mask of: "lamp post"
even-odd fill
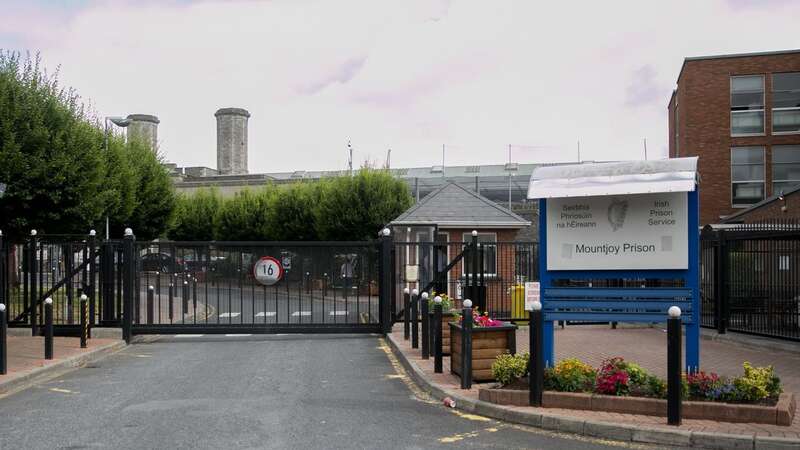
[[[106,153],[108,153],[109,137],[109,120],[115,125],[119,127],[124,128],[131,124],[131,120],[129,119],[117,116],[106,116],[104,123],[105,127],[104,136],[104,145]],[[106,219],[106,240],[110,239],[109,226],[109,217],[107,214]]]

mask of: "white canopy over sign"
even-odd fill
[[[697,157],[656,160],[580,164],[539,167],[532,173],[528,194],[528,199],[581,197],[672,192],[688,192],[696,190],[697,176]]]

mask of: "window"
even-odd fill
[[[740,135],[764,134],[764,78],[760,75],[755,76],[735,76],[730,78],[731,108],[731,135],[735,136]]]
[[[483,258],[484,276],[497,276],[497,237],[495,233],[478,233],[478,241],[483,249]],[[465,257],[462,267],[462,275],[466,276],[472,272],[472,257]],[[472,237],[471,233],[463,233],[463,242],[466,244],[472,242]]]
[[[772,119],[772,129],[773,133],[796,133],[800,132],[800,72],[794,73],[777,73],[772,75],[772,96],[773,100]]]
[[[800,183],[800,145],[782,145],[780,146],[773,146],[772,157],[772,164],[773,194],[779,194],[780,192]]]
[[[764,199],[764,151],[763,147],[733,147],[731,153],[732,207],[745,207],[758,202]]]

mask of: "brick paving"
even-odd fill
[[[603,327],[581,326],[557,331],[556,344],[557,359],[568,357],[578,357],[596,365],[605,357],[618,355],[639,363],[644,367],[657,373],[663,373],[666,362],[660,362],[666,338],[661,329],[622,329],[612,330]],[[800,414],[796,415],[791,426],[733,423],[684,419],[680,427],[666,425],[666,417],[642,416],[638,415],[565,409],[503,406],[511,410],[526,412],[536,412],[582,420],[588,420],[670,430],[698,431],[739,435],[753,435],[800,439]],[[774,364],[785,381],[786,391],[797,392],[800,373],[798,357],[794,354],[762,350],[752,350],[728,343],[701,341],[701,365],[708,370],[737,374],[741,371],[741,362],[749,358],[753,364]],[[460,390],[460,379],[450,373],[449,357],[444,357],[443,374],[435,374],[433,370],[433,358],[422,360],[418,349],[412,349],[410,342],[403,339],[402,326],[395,325],[391,336],[405,357],[420,368],[431,383],[444,390],[449,390],[477,401],[479,384],[474,384],[471,390]],[[527,350],[527,330],[523,329],[517,331],[518,352]]]
[[[612,329],[607,325],[580,325],[559,329],[555,331],[556,361],[574,356],[596,367],[606,358],[620,356],[629,361],[634,362],[662,378],[666,378],[666,333],[664,327],[646,328],[624,328]],[[773,365],[786,391],[800,393],[800,354],[777,350],[748,347],[729,342],[700,339],[700,362],[702,370],[728,376],[737,376],[743,374],[742,363],[747,361],[756,366]],[[517,329],[517,349],[521,352],[527,351],[529,347],[528,327]]]
[[[80,339],[73,337],[54,337],[53,360],[44,360],[44,338],[27,336],[8,336],[7,340],[8,356],[8,373],[0,376],[0,392],[4,385],[27,375],[40,368],[56,365],[74,356],[89,353],[119,341],[113,339],[92,338],[88,341],[86,349],[80,349]]]

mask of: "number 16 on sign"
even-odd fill
[[[275,258],[268,256],[266,256],[257,261],[254,267],[254,278],[260,283],[268,286],[276,283],[283,277],[283,269],[279,261]]]

